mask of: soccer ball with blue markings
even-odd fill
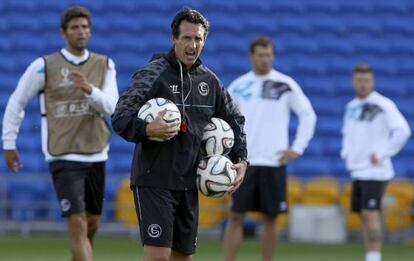
[[[161,98],[154,98],[147,101],[140,109],[138,113],[137,117],[147,122],[152,122],[157,116],[162,111],[166,110],[166,114],[164,115],[163,120],[168,123],[176,122],[181,123],[181,115],[179,110],[177,106],[171,101],[167,99]],[[166,140],[160,138],[150,137],[148,139],[161,142]]]
[[[212,117],[209,123],[205,126],[203,135],[201,147],[200,151],[202,156],[227,155],[231,150],[234,144],[234,133],[230,125],[225,121],[219,118]]]
[[[232,168],[233,164],[227,157],[219,155],[215,155],[217,156],[212,156],[202,159],[198,165],[196,182],[198,190],[205,196],[217,198],[225,195],[230,185],[235,179],[237,175],[236,170]]]

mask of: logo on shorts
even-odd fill
[[[377,200],[375,199],[369,199],[368,203],[368,207],[371,208],[375,208],[377,205]]]
[[[149,224],[148,231],[147,229],[148,235],[152,238],[159,238],[161,236],[162,232],[162,231],[161,227],[157,224],[151,224],[150,226]]]
[[[62,199],[60,202],[60,206],[62,211],[64,212],[68,211],[71,207],[71,202],[67,199]]]
[[[204,96],[208,95],[209,91],[209,89],[210,89],[208,84],[204,82],[200,82],[198,86],[199,93],[203,96]]]

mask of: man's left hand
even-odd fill
[[[71,72],[71,78],[73,82],[75,87],[78,88],[87,94],[91,94],[92,92],[92,87],[90,83],[88,81],[86,77],[82,72],[75,70]]]
[[[236,178],[230,185],[230,186],[227,191],[231,194],[235,192],[240,186],[244,179],[247,169],[248,165],[246,161],[242,161],[238,163],[233,165],[232,168],[236,170],[237,174]]]
[[[292,149],[288,149],[280,152],[281,154],[281,156],[279,160],[280,164],[284,165],[288,163],[290,161],[295,159],[299,157],[299,154],[293,150]]]

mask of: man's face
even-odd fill
[[[369,72],[364,73],[360,73],[356,72],[358,73],[354,73],[352,80],[352,84],[355,91],[357,97],[363,98],[367,96],[372,92],[374,84],[374,79],[373,74]]]
[[[90,27],[87,19],[82,17],[78,17],[80,18],[74,18],[72,19],[68,22],[66,30],[62,30],[62,34],[66,41],[66,43],[67,47],[73,49],[77,51],[83,51],[87,46],[90,36],[91,32],[90,31]]]
[[[274,59],[273,46],[270,45],[266,46],[260,46],[260,45],[254,47],[254,51],[250,54],[250,58],[251,60],[254,72],[258,74],[265,74],[269,73],[272,68],[273,61]]]
[[[191,67],[196,61],[201,53],[205,42],[204,35],[205,31],[204,27],[200,24],[194,24],[183,20],[179,26],[179,34],[177,38],[172,35],[172,40],[174,45],[174,49],[176,56],[187,68],[191,68]]]

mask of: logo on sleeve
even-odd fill
[[[159,238],[161,236],[162,232],[162,231],[161,227],[157,224],[151,224],[150,226],[149,224],[148,231],[147,229],[148,235],[152,238]]]
[[[205,96],[209,94],[210,88],[208,84],[204,82],[200,82],[198,85],[198,88],[200,95]]]

